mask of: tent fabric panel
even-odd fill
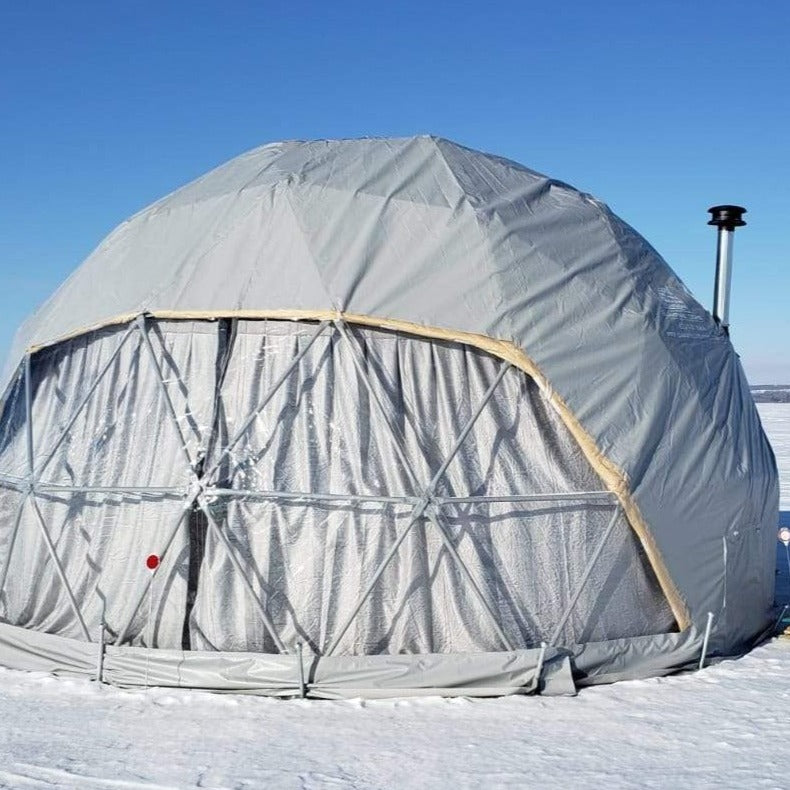
[[[706,523],[717,509],[731,513],[735,489],[741,492],[740,501],[754,503],[761,511],[754,516],[752,545],[766,567],[772,548],[773,510],[778,494],[773,457],[766,443],[739,364],[733,356],[727,372],[722,378],[733,382],[712,405],[721,412],[719,422],[731,419],[721,410],[730,409],[739,417],[733,424],[739,446],[750,460],[750,468],[763,470],[747,477],[727,452],[719,456],[716,475],[726,474],[734,489],[724,497],[707,477],[686,504],[697,523]],[[682,627],[687,623],[687,595],[681,595],[665,564],[663,540],[657,539],[641,508],[648,507],[651,513],[665,507],[666,480],[659,486],[642,485],[631,496],[629,480],[599,449],[586,430],[531,360],[513,346],[484,337],[353,315],[344,315],[345,320],[355,323],[405,329],[414,333],[474,343],[511,361],[530,373],[550,395],[552,404],[559,412],[593,465],[611,489],[616,491],[673,607],[676,618]],[[689,568],[688,573],[702,573],[707,566],[716,568],[697,593],[707,605],[700,609],[702,620],[707,611],[719,611],[725,603],[725,573],[720,546],[725,532],[738,531],[742,512],[738,510],[736,519],[707,538],[707,547],[696,538],[698,549],[719,560],[718,564]],[[772,598],[772,578],[760,570],[760,585],[750,585],[755,594],[731,604],[729,615],[734,627],[744,635],[737,640],[743,642],[753,628],[752,619],[755,608],[768,614]],[[696,407],[693,395],[683,388],[668,389],[669,383],[651,376],[651,396],[687,412],[676,424],[687,426]],[[706,454],[709,447],[700,445],[689,458],[687,465],[665,463],[663,476],[680,477],[680,484],[687,487],[699,480],[700,453]],[[653,454],[662,457],[683,438],[667,416],[654,444]],[[692,550],[681,552],[673,549],[677,554],[675,563],[687,564],[695,554]],[[337,313],[302,313],[301,318],[317,319],[337,316]],[[706,441],[717,443],[721,438],[711,425],[706,434]],[[268,312],[243,311],[240,315],[246,318],[270,316]],[[24,453],[20,444],[17,448],[17,466],[24,467]],[[9,397],[20,398],[18,383]],[[162,315],[174,318],[181,317],[179,313],[168,311]],[[290,313],[277,311],[275,317],[289,317]],[[193,317],[217,318],[212,313]]]
[[[534,686],[539,650],[459,656],[431,656],[303,657],[307,696],[328,698],[439,695],[489,696],[524,693]],[[122,687],[163,686],[292,697],[301,695],[298,659],[295,655],[265,655],[249,653],[221,653],[106,646],[103,680]],[[567,694],[580,687],[666,674],[697,665],[704,635],[694,627],[684,632],[588,644],[563,651],[546,650],[546,662],[538,689],[542,693]],[[0,663],[10,668],[92,678],[97,677],[98,657],[97,645],[0,623]],[[485,686],[475,685],[484,678]],[[570,663],[570,679],[566,670]]]
[[[24,365],[19,370],[9,385],[5,398],[0,403],[0,456],[0,475],[12,481],[24,479],[29,473],[29,462],[27,450],[27,419],[25,399],[25,384],[23,371]]]
[[[77,639],[45,633],[0,622],[0,664],[11,669],[51,673],[57,675],[83,677],[95,677],[95,672],[98,661],[97,645]]]

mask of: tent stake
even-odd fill
[[[538,658],[537,666],[536,666],[534,678],[529,691],[533,693],[539,693],[540,689],[540,684],[544,662],[547,645],[545,641],[542,641]]]
[[[98,645],[97,658],[96,681],[101,684],[103,682],[103,673],[106,639],[106,599],[102,597],[102,607]]]
[[[712,612],[708,612],[707,617],[707,621],[704,636],[701,654],[698,669],[701,670],[704,666],[708,648],[710,634],[714,615]]]
[[[300,698],[305,699],[307,695],[307,692],[304,673],[303,658],[303,646],[301,642],[297,642],[296,648],[299,674]]]
[[[790,604],[786,604],[782,609],[776,621],[773,630],[773,632],[775,635],[779,628],[783,618],[785,614],[790,606]],[[2,588],[0,586],[0,591]]]

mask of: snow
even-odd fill
[[[779,641],[758,649],[744,659],[676,678],[631,682],[585,690],[575,698],[508,698],[484,701],[427,699],[396,702],[302,702],[160,690],[123,691],[86,682],[0,671],[0,784],[23,788],[163,787],[308,788],[337,787],[521,787],[530,782],[546,788],[590,785],[615,787],[776,786],[787,782],[790,760],[781,738],[790,704],[790,641]]]
[[[430,699],[366,702],[277,701],[272,699],[156,689],[127,691],[89,682],[0,669],[0,788],[251,788],[524,787],[564,788],[585,786],[630,787],[785,787],[790,785],[790,753],[783,740],[790,703],[790,640],[774,640],[739,660],[721,663],[697,673],[586,689],[574,698],[507,698],[483,701]],[[775,448],[783,480],[781,509],[790,515],[790,404],[761,404],[758,409]]]
[[[776,457],[780,479],[780,511],[790,511],[790,404],[772,403],[759,403],[757,407],[765,430],[772,444]]]

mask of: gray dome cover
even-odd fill
[[[18,331],[6,375],[8,381],[27,351],[143,314],[165,318],[267,317],[324,318],[341,315],[348,321],[470,343],[511,361],[536,379],[608,487],[617,494],[645,549],[680,627],[680,634],[660,636],[636,649],[654,669],[684,662],[696,649],[708,612],[714,613],[713,644],[721,654],[737,651],[767,626],[773,593],[773,551],[778,492],[775,464],[734,350],[728,339],[649,244],[596,199],[515,163],[432,137],[275,143],[252,150],[146,208],[115,229],[61,287]],[[633,656],[610,671],[611,677],[638,674]]]

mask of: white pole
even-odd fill
[[[160,558],[156,555],[150,555],[146,562],[150,575],[151,580],[148,587],[148,593],[149,601],[147,626],[149,631],[148,644],[146,651],[145,680],[145,688],[149,688],[149,679],[150,657],[153,646],[153,642],[155,634],[153,619],[153,599],[154,595],[153,586],[153,581],[160,563]]]
[[[304,674],[303,657],[303,647],[301,641],[296,644],[299,673],[300,698],[305,699],[307,695],[306,690],[306,686]]]
[[[103,683],[103,670],[105,650],[106,626],[106,599],[102,598],[102,609],[100,625],[100,630],[98,644],[96,679],[99,684]]]
[[[538,693],[540,689],[540,683],[547,645],[546,641],[542,641],[539,654],[533,682],[530,691]]]
[[[703,669],[708,648],[710,634],[714,615],[710,611],[707,616],[707,620],[700,659],[698,668],[699,670]]]
[[[775,623],[773,631],[775,635],[778,630],[782,622],[784,616],[790,606],[790,604],[786,604],[782,609]]]

